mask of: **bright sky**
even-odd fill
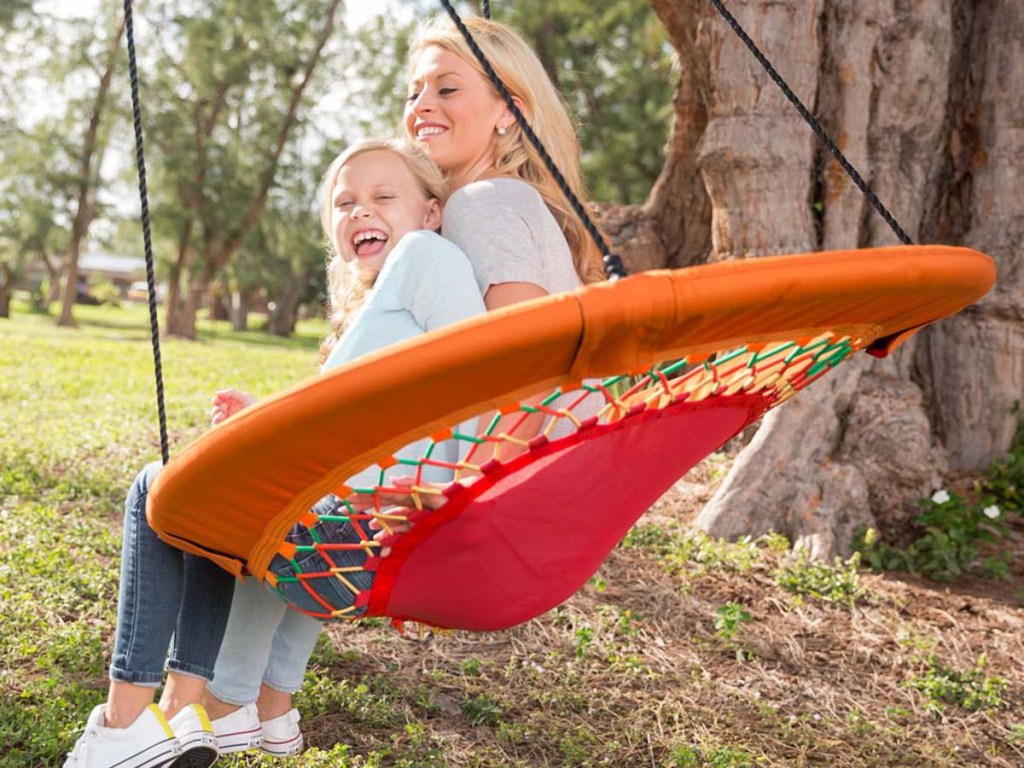
[[[396,0],[348,0],[344,2],[345,14],[345,23],[347,27],[360,26],[372,17],[385,13],[394,8]],[[58,15],[69,17],[77,16],[81,17],[94,14],[103,0],[38,0],[37,6],[40,10]]]

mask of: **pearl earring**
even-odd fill
[[[497,130],[497,134],[500,136],[505,136],[507,132],[507,128],[503,127],[498,127]]]

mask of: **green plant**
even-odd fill
[[[504,713],[502,708],[496,699],[488,694],[479,694],[464,701],[461,706],[462,710],[473,727],[482,725],[491,726],[496,725]]]
[[[775,583],[793,594],[810,596],[823,601],[844,605],[851,608],[867,595],[867,589],[861,584],[858,568],[861,558],[857,552],[845,562],[837,557],[832,565],[811,560],[805,550],[800,550],[783,566],[774,572]]]
[[[623,542],[624,547],[646,550],[659,558],[661,567],[670,573],[690,572],[697,574],[718,569],[739,572],[749,571],[757,556],[758,544],[750,536],[745,536],[732,543],[724,540],[711,538],[701,531],[692,528],[670,533],[657,525],[637,525],[628,533]]]
[[[89,292],[92,297],[101,304],[113,307],[119,307],[121,303],[121,292],[119,288],[110,281],[101,281],[91,286]]]
[[[751,621],[751,616],[741,604],[730,602],[716,609],[715,629],[718,636],[726,641],[734,638],[741,624]]]
[[[986,658],[983,654],[967,672],[961,672],[942,663],[934,653],[923,659],[924,671],[907,681],[906,685],[922,692],[927,699],[929,708],[940,712],[948,703],[972,711],[1000,709],[1006,706],[1003,696],[1008,688],[1008,683],[1000,677],[985,676]]]
[[[588,626],[583,626],[576,629],[574,636],[574,652],[577,659],[581,659],[585,657],[590,646],[592,645],[594,636],[594,630]]]
[[[985,478],[977,484],[976,489],[987,504],[995,504],[1007,511],[1012,511],[1018,514],[1024,513],[1024,420],[1021,420],[1007,457],[992,463]],[[1019,412],[1019,406],[1014,410]]]
[[[340,711],[345,712],[357,722],[370,727],[386,727],[401,721],[401,716],[395,705],[388,696],[374,691],[365,683],[354,684],[347,680],[334,680],[314,670],[307,670],[303,687],[296,696],[296,706],[309,717]]]
[[[913,524],[920,533],[905,549],[894,548],[881,541],[874,529],[861,529],[855,538],[854,549],[862,555],[864,563],[875,570],[903,570],[921,573],[935,579],[951,578],[976,571],[979,542],[994,542],[1007,534],[1002,519],[1002,510],[994,503],[970,503],[956,493],[941,490],[928,499],[920,500],[924,511],[916,517]],[[997,560],[989,560],[981,572],[995,577],[1005,572]]]
[[[676,745],[670,753],[668,765],[672,768],[752,768],[754,761],[750,755],[743,751],[725,747],[699,748],[686,745]]]

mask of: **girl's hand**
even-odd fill
[[[216,392],[213,398],[213,406],[211,410],[211,426],[217,425],[236,413],[253,404],[256,400],[253,396],[246,392],[233,388],[227,388]]]

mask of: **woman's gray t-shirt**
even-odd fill
[[[535,284],[550,294],[573,290],[581,284],[574,266],[571,253],[561,228],[535,188],[526,182],[508,178],[495,178],[473,182],[457,190],[446,203],[443,216],[442,234],[459,246],[468,256],[482,294],[486,294],[491,286],[503,283],[518,282]]]
[[[535,188],[526,182],[508,178],[496,178],[474,182],[459,189],[450,197],[444,208],[442,231],[444,237],[457,244],[468,257],[481,293],[485,295],[491,286],[511,282],[535,284],[550,294],[574,290],[581,285],[569,247],[561,228]],[[596,414],[603,404],[602,396],[591,394],[573,410],[577,418],[584,419]],[[567,407],[580,393],[576,391],[564,394],[550,405],[556,408]],[[561,421],[550,434],[555,439],[573,431],[568,421]]]

